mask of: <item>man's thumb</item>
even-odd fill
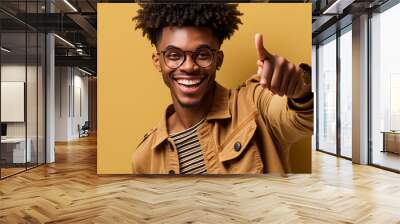
[[[263,44],[263,38],[261,34],[260,33],[256,33],[255,36],[255,44],[258,55],[258,59],[262,61],[265,59],[266,55],[266,51]]]
[[[273,56],[266,50],[263,44],[263,39],[262,34],[258,33],[256,33],[255,36],[255,41],[256,49],[258,54],[258,58],[260,61],[267,60],[273,60]]]

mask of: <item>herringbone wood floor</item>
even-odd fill
[[[68,144],[58,144],[56,148],[56,163],[40,167],[4,180],[0,181],[0,223],[179,223],[374,223],[400,223],[400,175],[367,166],[352,165],[350,161],[336,158],[316,151],[313,155],[313,175],[295,175],[285,178],[274,176],[187,177],[183,178],[165,176],[156,178],[124,176],[96,176],[96,144],[94,136]]]

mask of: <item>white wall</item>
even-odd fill
[[[32,86],[36,86],[36,80],[32,76],[36,76],[36,66],[29,66],[25,67],[25,65],[13,64],[5,64],[1,66],[1,81],[8,82],[16,81],[21,82],[26,82],[25,78],[27,70],[29,85]],[[36,122],[37,118],[36,113],[32,113],[31,114],[32,110],[36,110],[36,88],[27,88],[27,107],[29,107],[27,115],[27,119],[29,123],[28,126],[28,138],[30,133],[35,133],[36,137],[36,124],[31,124],[31,122]],[[25,137],[25,122],[7,122],[7,137]],[[30,105],[31,102],[34,102],[34,105]],[[3,111],[7,108],[2,108]],[[29,129],[32,127],[32,130]]]
[[[44,163],[44,150],[45,145],[44,138],[45,133],[44,128],[45,123],[44,116],[44,84],[43,79],[44,75],[41,66],[31,65],[25,66],[25,64],[12,63],[8,64],[3,64],[1,67],[1,82],[24,82],[26,85],[26,108],[25,103],[22,109],[24,114],[26,111],[27,119],[23,122],[7,122],[7,138],[24,138],[25,134],[30,141],[31,154],[34,162],[36,162],[36,158],[38,158],[40,163]],[[3,111],[11,108],[1,108]]]
[[[25,69],[25,64],[23,65],[13,64],[9,64],[7,65],[2,65],[1,68],[1,81],[7,82],[11,81],[26,82],[25,77],[26,73]],[[7,136],[10,137],[25,137],[25,123],[23,122],[10,122],[12,123],[7,123]],[[28,71],[33,69],[31,68],[33,67],[28,67]],[[5,110],[7,108],[1,108],[1,110]],[[32,72],[28,72],[29,75]]]
[[[25,120],[24,116],[25,88],[25,82],[6,82],[2,81],[0,89],[1,89],[1,108],[3,108],[1,111],[1,122],[24,122]]]
[[[83,125],[88,119],[88,77],[75,68],[69,67],[56,67],[55,100],[55,121],[56,125],[55,138],[56,141],[68,141],[79,138],[78,128],[78,124]]]
[[[71,134],[75,137],[78,137],[79,133],[77,128],[78,124],[83,125],[85,121],[88,121],[88,77],[86,76],[82,77],[82,73],[75,74],[77,70],[75,70],[74,81],[73,86],[74,84],[74,101],[75,99],[73,111],[72,130]]]
[[[69,74],[69,68],[65,67],[56,67],[55,70],[55,141],[68,141],[68,130],[69,126],[68,124],[69,110],[68,112],[69,105],[68,101],[70,96],[68,96],[70,79]]]

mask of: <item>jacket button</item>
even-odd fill
[[[175,174],[175,171],[174,170],[170,170],[169,173],[170,174]]]
[[[234,150],[238,152],[239,152],[241,148],[241,144],[238,140],[234,145]]]

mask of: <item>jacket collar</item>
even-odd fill
[[[231,118],[231,114],[229,108],[229,99],[230,91],[219,84],[219,83],[215,82],[215,85],[212,105],[206,117],[206,120],[214,120]],[[175,112],[173,105],[174,104],[170,104],[165,111],[162,119],[157,126],[155,135],[156,135],[155,141],[152,147],[154,149],[169,137],[167,126],[167,118]]]

